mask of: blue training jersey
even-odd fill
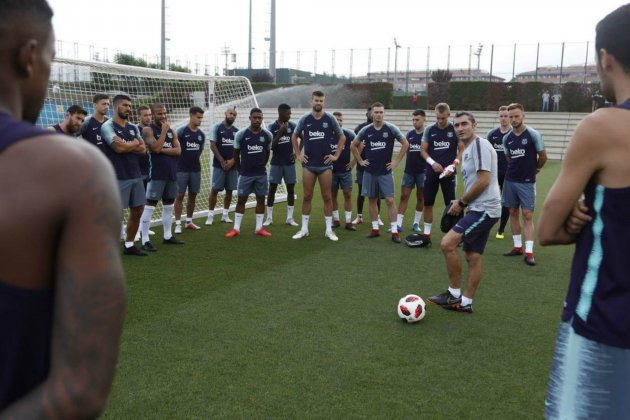
[[[182,127],[181,127],[176,131],[178,139],[180,143],[181,150],[181,154],[178,160],[177,171],[180,172],[201,172],[200,158],[203,151],[206,137],[204,132],[200,129],[194,131],[187,125]]]
[[[383,175],[391,172],[386,166],[391,160],[395,141],[401,141],[404,137],[397,126],[384,121],[382,126],[379,130],[372,123],[360,130],[355,139],[364,141],[365,147],[365,159],[369,160],[369,165],[363,168],[365,171],[374,175]]]
[[[421,157],[422,143],[422,139],[424,131],[418,134],[414,128],[408,132],[406,137],[409,143],[409,149],[407,154],[404,172],[413,175],[424,173],[426,170],[426,161]]]
[[[352,169],[347,168],[347,164],[351,161],[351,151],[350,149],[352,141],[354,140],[356,135],[351,131],[347,129],[342,128],[346,138],[344,148],[340,155],[338,160],[333,163],[333,173],[341,173],[348,172]],[[333,141],[331,144],[331,154],[335,154],[338,147],[338,141]]]
[[[517,135],[512,130],[503,137],[503,144],[505,152],[510,158],[507,167],[505,178],[506,181],[525,183],[535,183],[536,179],[536,170],[539,152],[544,150],[544,144],[541,135],[535,130],[527,126],[521,134]]]
[[[177,164],[178,156],[170,156],[160,153],[150,153],[150,165],[151,172],[149,177],[153,180],[161,180],[174,181],[176,180]],[[173,142],[175,134],[173,129],[169,128],[166,138],[163,145],[163,149],[173,148]],[[161,132],[161,127],[159,127],[152,122],[149,127],[150,127],[156,140],[159,139]]]
[[[325,156],[330,155],[330,145],[333,141],[337,141],[343,132],[336,119],[332,114],[326,112],[317,120],[311,112],[301,117],[296,127],[295,132],[298,137],[302,137],[304,146],[304,153],[308,158],[308,162],[303,166],[310,167],[325,167]]]
[[[278,141],[276,147],[272,149],[273,151],[271,161],[271,165],[281,166],[294,165],[293,148],[291,140],[291,136],[296,127],[296,123],[289,121],[288,122],[287,130]],[[268,131],[275,137],[281,127],[278,121],[275,121],[267,127]]]
[[[498,158],[498,178],[500,179],[504,178],[507,170],[507,160],[505,154],[503,143],[503,137],[510,132],[502,133],[500,127],[497,128],[490,130],[487,135],[487,140],[491,143],[494,148]]]
[[[451,164],[456,159],[457,155],[459,141],[456,135],[453,124],[448,123],[447,127],[443,129],[438,126],[436,122],[428,126],[425,130],[423,136],[422,141],[428,143],[428,152],[429,156],[444,167]]]
[[[97,147],[105,154],[109,148],[102,138],[101,133],[101,127],[108,119],[106,116],[103,123],[99,122],[97,119],[92,116],[85,119],[81,127],[80,132],[81,137],[85,140],[89,142]]]
[[[240,174],[246,176],[258,176],[266,174],[266,165],[271,147],[273,136],[268,130],[264,129],[257,133],[252,132],[249,127],[239,130],[236,134],[234,140],[234,150],[240,150]]]
[[[221,156],[225,160],[233,159],[234,149],[234,142],[235,134],[239,131],[237,127],[233,125],[229,127],[226,127],[224,122],[222,122],[214,125],[211,130],[209,141],[215,142]],[[219,160],[215,156],[213,159],[213,167],[218,168],[222,168]]]
[[[106,153],[113,165],[118,179],[121,180],[141,178],[140,168],[138,159],[136,153],[116,153],[111,146],[114,140],[114,137],[118,137],[125,142],[130,142],[136,139],[142,141],[140,133],[136,125],[127,122],[124,127],[119,125],[112,118],[103,124],[101,128],[101,134],[105,142],[108,146]]]

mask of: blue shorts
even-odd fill
[[[238,178],[238,174],[237,169],[233,168],[229,171],[225,171],[220,168],[213,167],[212,174],[212,189],[220,191],[227,190],[232,191],[237,189]]]
[[[571,325],[571,320],[560,324],[554,353],[545,405],[544,415],[546,419],[584,418],[613,419],[630,419],[630,399],[627,394],[630,387],[630,349],[609,346],[586,338],[575,333]]]
[[[333,172],[332,179],[332,191],[337,192],[339,188],[345,191],[352,190],[352,175],[350,171],[345,172],[337,173]]]
[[[283,179],[284,179],[285,184],[295,184],[297,179],[295,165],[291,164],[292,165],[271,165],[269,175],[269,183],[280,185]]]
[[[362,185],[363,180],[364,168],[360,165],[357,162],[356,168],[355,181],[358,185]]]
[[[166,180],[157,180],[153,179],[147,184],[146,199],[154,201],[165,200],[173,200],[177,197],[178,187],[176,181]]]
[[[136,178],[134,179],[118,180],[119,192],[120,190],[122,205],[122,209],[142,206],[146,204],[146,198],[144,184],[141,178]]]
[[[365,171],[363,176],[362,191],[362,196],[372,198],[394,197],[394,180],[393,173],[390,173],[382,175],[374,175],[366,171]]]
[[[466,252],[472,252],[480,254],[483,254],[489,235],[489,233],[494,224],[500,219],[498,218],[492,218],[485,212],[469,210],[464,216],[453,228],[452,230],[460,234],[463,234],[463,250]]]
[[[332,170],[332,165],[327,166],[315,167],[303,166],[303,169],[308,170],[313,173],[317,175],[319,175],[327,171],[328,170]]]
[[[238,180],[238,184],[237,193],[239,197],[248,196],[253,193],[257,196],[263,196],[267,195],[268,191],[268,179],[266,173],[265,175],[255,176],[247,176],[241,175]]]
[[[502,194],[502,203],[503,207],[512,208],[520,208],[533,211],[535,209],[536,193],[536,187],[535,183],[519,183],[505,180],[504,182]]]
[[[453,200],[455,199],[455,193],[457,185],[457,178],[456,173],[455,175],[439,179],[440,174],[429,168],[428,168],[425,174],[424,191],[424,202],[425,206],[434,206],[438,188],[441,188],[445,206]]]
[[[424,172],[417,174],[410,174],[404,171],[402,180],[401,187],[402,188],[414,189],[416,187],[419,189],[424,189],[425,176]]]
[[[177,179],[178,189],[179,193],[185,193],[188,188],[189,193],[197,194],[200,190],[201,178],[201,172],[177,172]]]

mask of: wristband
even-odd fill
[[[432,166],[436,163],[431,157],[430,157],[426,159],[427,163],[428,163]]]
[[[458,159],[455,159],[452,164],[454,165],[452,166],[458,166],[460,162]]]
[[[459,206],[463,208],[466,208],[468,204],[466,203],[461,199],[459,199],[458,202]]]

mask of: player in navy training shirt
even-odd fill
[[[628,241],[630,230],[630,90],[630,4],[626,4],[605,17],[596,27],[595,49],[597,56],[597,67],[604,95],[618,106],[611,108],[602,108],[587,116],[579,123],[565,153],[560,173],[546,198],[539,221],[538,237],[542,245],[555,244],[576,244],[568,291],[563,307],[544,408],[546,419],[630,419],[630,280],[628,269]],[[584,202],[579,201],[584,194]]]
[[[300,239],[309,235],[308,226],[310,216],[313,193],[316,182],[319,182],[322,198],[324,202],[324,211],[326,227],[325,236],[333,241],[338,241],[337,235],[332,231],[332,165],[339,157],[344,147],[345,137],[334,116],[324,111],[325,95],[320,91],[314,91],[311,98],[312,112],[301,117],[291,138],[296,159],[302,163],[303,169],[302,179],[303,183],[302,226],[300,231],[294,235],[292,239]],[[339,143],[336,152],[332,155],[330,145],[335,139]],[[297,137],[303,138],[304,150],[300,151]]]
[[[55,48],[51,9],[45,0],[2,0],[0,6],[0,174],[5,181],[0,189],[0,234],[4,241],[0,266],[0,419],[96,418],[104,407],[113,382],[125,308],[125,287],[118,240],[120,213],[120,201],[112,165],[103,154],[86,143],[34,126],[46,95]]]
[[[487,140],[494,146],[498,159],[498,180],[500,189],[502,192],[507,166],[507,162],[503,145],[503,138],[511,129],[508,110],[508,106],[501,106],[499,109],[499,117],[500,125],[487,133]],[[506,207],[502,207],[502,212],[498,230],[496,236],[497,239],[504,239],[504,233],[505,227],[509,218],[509,209]]]
[[[49,129],[58,133],[72,136],[76,137],[80,134],[80,130],[83,123],[87,115],[87,111],[78,105],[71,105],[67,110],[64,119],[62,122],[49,127]]]
[[[100,130],[103,123],[108,119],[107,115],[110,107],[110,99],[108,95],[99,93],[94,95],[93,100],[93,114],[84,120],[80,132],[82,138],[99,148],[103,153],[107,152],[108,148],[102,138]]]
[[[333,228],[341,226],[339,211],[339,206],[337,198],[339,188],[341,188],[344,195],[345,229],[351,231],[356,231],[356,227],[352,222],[352,168],[356,163],[356,159],[351,159],[351,144],[355,137],[355,133],[347,129],[343,128],[343,114],[339,111],[333,112],[333,114],[342,128],[346,137],[346,142],[345,147],[337,161],[333,165],[332,195],[333,201]],[[331,151],[335,152],[338,144],[334,141],[331,145]]]

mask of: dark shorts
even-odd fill
[[[219,191],[226,190],[232,191],[237,189],[238,178],[238,174],[236,169],[234,168],[229,171],[224,171],[220,168],[212,167],[212,188]]]
[[[185,193],[187,189],[191,193],[195,194],[199,193],[200,189],[201,181],[201,172],[177,172],[177,179],[178,189],[179,193]]]
[[[253,193],[257,196],[263,196],[267,195],[268,191],[268,179],[266,173],[265,175],[255,176],[246,176],[242,175],[239,177],[238,184],[237,192],[239,197],[248,196]]]
[[[352,175],[350,171],[346,172],[338,173],[333,172],[332,185],[332,191],[337,192],[340,188],[345,191],[352,190]]]
[[[146,199],[154,201],[165,200],[173,200],[177,197],[178,187],[176,181],[166,180],[153,180],[148,183],[146,195]]]
[[[361,165],[357,164],[356,167],[355,181],[358,185],[362,185],[363,179],[364,169]]]
[[[434,206],[438,188],[441,188],[445,206],[453,200],[455,199],[455,195],[457,184],[457,178],[456,173],[452,176],[439,179],[439,173],[437,173],[431,169],[426,170],[424,188],[424,202],[425,206]]]
[[[401,187],[402,188],[414,189],[416,187],[420,189],[424,189],[425,177],[426,179],[425,172],[418,174],[411,174],[404,172],[402,180]]]
[[[364,197],[375,198],[394,197],[394,180],[393,173],[390,173],[382,175],[374,175],[366,171],[363,176],[362,190],[361,192]]]
[[[142,206],[146,204],[146,196],[143,182],[141,178],[135,178],[137,179],[118,180],[119,192],[120,190],[122,205],[122,209]]]
[[[327,171],[328,170],[332,170],[332,165],[328,165],[330,166],[313,167],[309,166],[304,166],[303,169],[307,170],[317,175],[319,175]]]
[[[489,233],[494,224],[500,219],[498,218],[491,218],[486,212],[472,211],[468,211],[462,219],[451,229],[460,234],[463,234],[463,250],[466,252],[472,252],[480,254],[483,254],[489,235]]]
[[[502,206],[509,208],[520,208],[528,210],[535,210],[536,192],[536,187],[535,183],[523,183],[508,181],[504,181],[502,196]]]
[[[285,184],[295,184],[297,179],[295,165],[271,165],[269,175],[269,183],[279,185],[282,181],[284,179]]]

